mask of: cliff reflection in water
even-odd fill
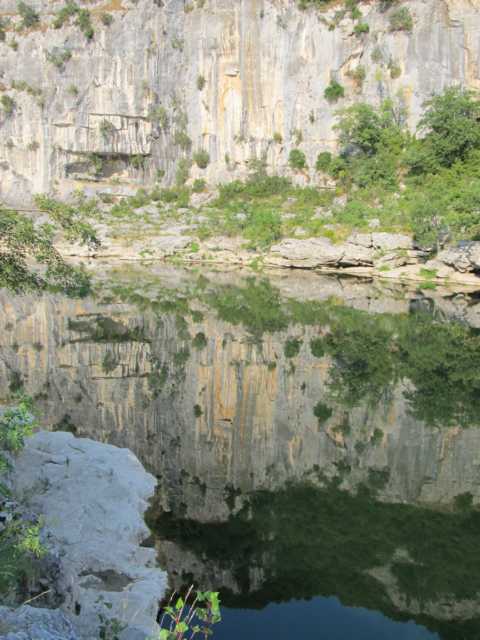
[[[413,617],[446,638],[479,638],[480,598],[480,513],[475,506],[480,502],[480,305],[476,296],[413,293],[402,289],[304,274],[281,275],[248,279],[217,273],[196,273],[165,268],[111,273],[100,279],[94,297],[78,302],[51,295],[38,299],[2,296],[0,367],[3,394],[22,387],[37,399],[49,425],[131,448],[159,479],[158,499],[149,518],[158,535],[159,553],[176,586],[194,578],[205,587],[223,587],[227,601],[234,606],[260,606],[268,602],[320,595],[337,595],[344,604],[373,608],[399,619]]]

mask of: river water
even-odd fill
[[[354,640],[480,639],[480,392],[480,296],[411,288],[297,272],[253,276],[161,266],[97,269],[94,294],[78,301],[53,294],[40,297],[1,295],[0,395],[23,389],[34,397],[47,426],[131,448],[159,481],[158,493],[148,517],[161,566],[168,570],[171,584],[180,591],[190,584],[221,591],[224,619],[214,633],[217,640],[265,639]]]

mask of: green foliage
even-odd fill
[[[20,580],[28,569],[33,558],[43,556],[44,550],[40,542],[40,524],[23,519],[18,519],[13,512],[0,532],[0,594],[16,588]],[[37,422],[33,407],[32,399],[26,396],[20,396],[17,400],[15,405],[7,408],[0,416],[0,494],[8,495],[8,491],[1,481],[1,476],[10,468],[12,459],[24,446],[25,438],[32,434]],[[3,507],[5,512],[9,507]]]
[[[201,193],[205,191],[207,182],[203,179],[195,179],[192,186],[192,192],[195,193]]]
[[[169,129],[169,119],[167,111],[161,104],[157,106],[152,108],[148,116],[149,120],[158,124],[161,130],[165,132]]]
[[[189,177],[191,165],[191,161],[185,158],[181,158],[178,163],[175,179],[177,188],[183,187],[187,181]]]
[[[193,155],[193,159],[197,166],[202,169],[206,169],[206,168],[210,162],[210,158],[209,154],[206,150],[202,150],[204,149],[196,151]]]
[[[199,635],[206,638],[213,634],[212,627],[221,621],[219,593],[208,591],[203,592],[199,591],[195,593],[191,586],[184,597],[179,597],[174,601],[175,595],[173,593],[168,604],[164,609],[160,624],[160,631],[157,640],[190,640]]]
[[[0,105],[6,116],[8,116],[12,115],[15,109],[16,104],[14,100],[9,96],[5,94],[2,94],[0,98]]]
[[[116,132],[116,128],[111,122],[106,119],[103,119],[100,124],[100,132],[102,137],[105,142],[109,142]]]
[[[26,396],[22,396],[14,407],[8,408],[0,415],[0,451],[6,451],[16,453],[20,451],[24,445],[25,438],[33,433],[33,430],[37,423],[33,410],[33,404],[32,399]]]
[[[413,28],[413,19],[411,13],[407,7],[399,7],[390,14],[389,21],[391,31],[406,31],[410,32]]]
[[[319,424],[322,424],[328,420],[332,416],[333,412],[331,408],[322,402],[320,401],[313,407],[313,412],[315,416],[318,420]]]
[[[76,24],[87,40],[92,40],[94,36],[94,31],[93,26],[91,22],[91,16],[90,12],[86,9],[80,9],[77,15]]]
[[[40,20],[38,13],[34,11],[32,7],[24,2],[22,1],[17,3],[17,10],[22,19],[21,24],[21,28],[26,29],[34,27],[39,24]]]
[[[72,295],[83,295],[89,288],[89,279],[83,270],[67,264],[53,246],[53,240],[55,233],[61,230],[69,241],[78,241],[93,247],[99,244],[92,227],[83,218],[85,212],[90,206],[88,202],[79,202],[77,206],[63,204],[45,196],[37,196],[36,203],[41,210],[49,214],[51,222],[36,225],[30,218],[18,212],[0,207],[0,285],[17,292],[28,290],[40,290],[48,288],[58,288]]]
[[[192,342],[192,346],[196,349],[198,350],[202,350],[207,347],[208,343],[207,339],[204,333],[202,332],[198,332],[195,336]]]
[[[284,347],[284,351],[285,357],[290,359],[296,357],[300,352],[302,342],[303,341],[295,338],[289,338],[285,343]]]
[[[178,146],[185,151],[189,151],[192,146],[192,142],[190,138],[187,133],[183,130],[176,130],[174,137],[174,144]]]
[[[71,59],[72,55],[71,51],[66,48],[60,49],[56,47],[50,51],[46,52],[46,60],[58,68],[58,69],[63,70],[64,66],[67,61]]]
[[[55,14],[55,18],[53,23],[54,29],[59,29],[63,27],[71,18],[77,15],[79,8],[77,4],[72,0],[68,0],[64,6]]]
[[[344,88],[338,81],[332,80],[329,85],[325,88],[324,95],[325,99],[329,102],[336,102],[340,99],[344,97],[345,93]]]
[[[357,35],[362,35],[370,32],[370,28],[368,24],[369,23],[362,22],[358,22],[354,27],[354,33]]]
[[[320,152],[317,157],[316,164],[315,166],[317,171],[322,172],[328,172],[331,166],[332,162],[332,154],[329,152]]]
[[[110,13],[104,12],[101,15],[101,21],[103,25],[108,27],[109,26],[113,23],[113,17]]]
[[[199,91],[202,91],[206,85],[206,80],[204,76],[203,75],[199,75],[197,78],[197,87]]]
[[[305,154],[299,149],[292,149],[290,152],[288,161],[291,168],[297,170],[301,170],[307,168],[306,158]]]
[[[416,174],[433,172],[441,167],[451,167],[456,161],[465,161],[471,152],[480,149],[480,101],[474,92],[456,87],[451,87],[442,94],[435,96],[425,104],[426,110],[418,125],[422,137],[412,149],[407,160],[412,172]]]
[[[318,358],[322,358],[325,354],[325,350],[322,338],[316,338],[311,340],[310,344],[311,354]]]

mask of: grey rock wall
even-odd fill
[[[197,149],[207,150],[211,160],[205,171],[193,166],[190,177],[205,177],[211,184],[246,175],[248,162],[265,154],[270,170],[288,175],[288,152],[297,145],[304,150],[311,168],[319,151],[335,148],[335,110],[361,100],[376,103],[389,96],[407,108],[409,125],[415,126],[427,97],[451,84],[480,87],[480,9],[473,0],[407,0],[401,3],[410,9],[414,18],[413,33],[389,31],[389,12],[381,10],[380,2],[362,2],[363,21],[369,23],[370,34],[355,36],[353,20],[346,16],[334,30],[328,29],[335,9],[322,13],[312,9],[300,11],[294,0],[206,0],[202,7],[198,0],[122,0],[79,2],[91,10],[96,36],[89,42],[73,23],[55,31],[52,26],[55,11],[63,6],[63,2],[29,0],[41,12],[41,27],[17,33],[16,0],[3,0],[0,15],[13,21],[0,45],[0,90],[16,102],[13,114],[0,113],[0,198],[10,203],[26,204],[33,193],[57,190],[61,195],[74,189],[98,189],[125,194],[143,185],[151,185],[161,176],[164,184],[172,183],[180,160],[190,158]],[[335,104],[329,104],[323,92],[333,78],[345,86],[346,97]],[[294,176],[297,182],[315,184],[319,179],[312,169]],[[59,68],[47,59],[66,51],[72,56]],[[360,87],[350,75],[361,64],[367,75]],[[100,17],[105,9],[115,18],[109,28],[101,23]],[[400,76],[392,79],[388,66],[391,61],[400,68]],[[177,143],[187,136],[192,148],[184,149]],[[197,78],[203,77],[206,85],[200,91]],[[35,91],[26,92],[24,82]]]

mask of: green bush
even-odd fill
[[[319,424],[321,424],[325,422],[331,417],[333,413],[332,409],[322,402],[320,401],[313,407],[313,412],[315,416],[318,420]]]
[[[200,193],[204,191],[205,191],[206,185],[206,181],[202,179],[197,179],[193,181],[192,192],[195,193]]]
[[[354,33],[357,35],[362,35],[368,33],[369,33],[370,29],[369,24],[364,22],[360,22],[355,25],[354,29]]]
[[[3,94],[0,98],[0,104],[2,108],[2,109],[7,116],[9,116],[14,112],[16,104],[14,100],[9,96],[5,94]]]
[[[22,19],[21,26],[23,28],[30,28],[36,26],[40,22],[39,14],[32,9],[29,5],[22,1],[17,3],[17,10],[20,15]]]
[[[104,12],[101,15],[101,21],[103,25],[108,27],[109,26],[113,23],[113,17],[110,13]]]
[[[294,338],[290,338],[285,342],[284,349],[284,354],[286,358],[290,359],[296,357],[300,352],[302,344],[302,340]]]
[[[204,88],[206,84],[206,80],[204,76],[203,75],[199,75],[197,78],[197,87],[199,91],[202,91]]]
[[[46,52],[46,57],[47,61],[51,63],[59,69],[62,70],[66,62],[71,59],[72,55],[71,51],[68,49],[61,49],[55,48],[52,50]]]
[[[316,170],[320,172],[328,172],[331,166],[332,162],[332,154],[329,152],[320,152],[317,157],[316,164]]]
[[[199,150],[194,153],[193,158],[194,162],[196,163],[199,168],[204,169],[209,165],[210,159],[209,153],[205,150]]]
[[[174,137],[174,144],[178,146],[185,151],[189,151],[192,145],[192,141],[188,135],[184,130],[176,130]]]
[[[91,16],[90,12],[86,9],[80,9],[77,15],[76,24],[84,35],[87,40],[92,40],[94,36],[94,30],[91,21]]]
[[[344,97],[345,93],[343,86],[339,83],[334,80],[325,88],[324,95],[325,99],[329,102],[336,102],[340,99]]]
[[[291,168],[297,170],[301,170],[307,168],[306,158],[305,153],[298,149],[294,149],[290,151],[288,162]]]
[[[442,167],[450,167],[457,161],[464,161],[472,151],[480,149],[480,101],[474,92],[457,87],[453,87],[446,90],[443,94],[435,96],[425,103],[426,110],[419,123],[419,131],[423,137],[413,145],[407,161],[413,174],[418,174],[431,172]]]
[[[390,29],[392,31],[412,31],[413,27],[413,19],[411,13],[407,7],[400,7],[392,12],[389,19]]]

